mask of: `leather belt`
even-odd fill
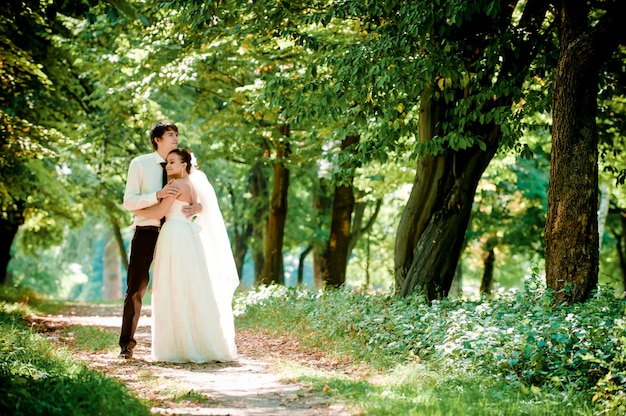
[[[137,231],[138,230],[154,232],[158,233],[160,231],[160,227],[156,226],[136,226]]]

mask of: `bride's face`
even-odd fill
[[[166,160],[167,164],[165,168],[168,175],[174,177],[178,178],[183,176],[182,172],[186,169],[186,163],[182,162],[182,157],[174,153],[169,155]]]

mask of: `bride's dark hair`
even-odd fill
[[[183,148],[178,148],[169,152],[170,154],[174,153],[180,156],[182,160],[182,162],[186,162],[186,167],[185,169],[188,175],[190,173],[192,165],[192,155],[187,149]]]

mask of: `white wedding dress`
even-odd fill
[[[194,223],[182,213],[182,207],[188,204],[177,199],[166,216],[166,221],[160,232],[155,251],[152,292],[152,356],[154,360],[169,362],[190,362],[199,363],[211,361],[226,362],[236,360],[237,354],[232,307],[232,297],[238,281],[234,264],[223,221],[217,202],[199,199],[203,206],[201,217],[205,219]],[[213,188],[209,186],[208,196],[214,198]],[[217,215],[217,224],[211,223]],[[208,230],[208,226],[213,226],[215,230]],[[219,247],[225,244],[228,250]]]

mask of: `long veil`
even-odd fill
[[[225,333],[226,339],[232,340],[232,345],[234,349],[234,326],[232,310],[232,301],[234,293],[240,282],[224,220],[218,204],[217,198],[213,187],[204,173],[194,168],[189,176],[189,178],[197,195],[198,202],[202,204],[202,211],[194,221],[201,227],[200,238],[204,248],[207,267],[215,295],[222,326],[227,333]]]

